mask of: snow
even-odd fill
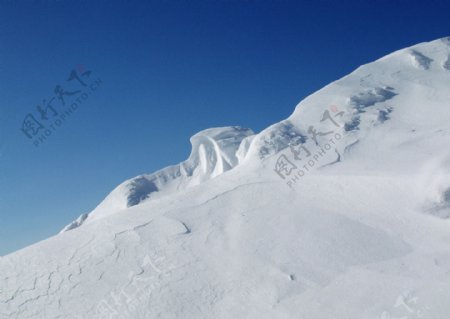
[[[358,69],[303,100],[290,117],[256,134],[247,129],[233,127],[204,130],[191,138],[192,150],[189,160],[151,174],[142,175],[121,184],[92,212],[69,225],[65,232],[0,259],[0,318],[339,318],[363,319],[410,318],[446,318],[450,316],[450,160],[450,73],[446,65],[450,52],[450,42],[446,38],[400,50]]]

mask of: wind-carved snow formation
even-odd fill
[[[95,209],[66,227],[65,232],[0,259],[0,319],[7,318],[219,318],[282,319],[313,318],[327,319],[426,318],[448,318],[450,314],[450,172],[450,98],[449,37],[400,50],[359,68],[349,75],[327,86],[300,102],[290,117],[255,134],[250,130],[237,127],[216,128],[202,131],[191,138],[192,152],[186,161],[151,174],[138,176],[121,184]]]
[[[212,128],[204,130],[192,136],[190,140],[192,147],[191,154],[187,160],[177,165],[165,168],[152,174],[141,175],[126,181],[113,190],[100,205],[95,208],[91,213],[82,215],[75,221],[64,228],[61,232],[68,231],[87,223],[139,204],[153,197],[167,196],[172,193],[181,191],[189,187],[198,185],[223,173],[235,167],[242,161],[246,154],[245,142],[241,147],[242,141],[255,134],[252,130],[235,126],[231,127]]]

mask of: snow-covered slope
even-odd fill
[[[192,138],[192,154],[186,162],[149,175],[142,175],[119,186],[91,214],[82,216],[65,232],[0,259],[0,318],[349,318],[353,319],[420,318],[450,318],[450,135],[450,40],[445,38],[398,51],[370,64],[331,84],[302,101],[289,118],[256,134],[240,128],[222,128],[203,131]]]

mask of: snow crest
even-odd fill
[[[91,213],[82,215],[75,221],[64,228],[62,232],[70,230],[80,226],[84,223],[99,219],[137,205],[150,198],[158,198],[200,184],[236,167],[243,160],[249,140],[255,133],[250,129],[234,126],[205,129],[190,138],[192,149],[191,154],[187,160],[177,165],[168,167],[154,173],[141,175],[126,181],[113,190]],[[242,140],[246,143],[241,147]]]

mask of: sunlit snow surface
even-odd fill
[[[188,161],[152,174],[139,176],[120,185],[92,212],[69,225],[65,232],[0,259],[0,318],[282,318],[345,319],[450,318],[450,41],[441,39],[395,52],[329,85],[302,101],[289,118],[257,134],[239,127],[219,128],[202,131],[191,139],[192,153]],[[281,161],[291,164],[289,173],[279,170]]]

